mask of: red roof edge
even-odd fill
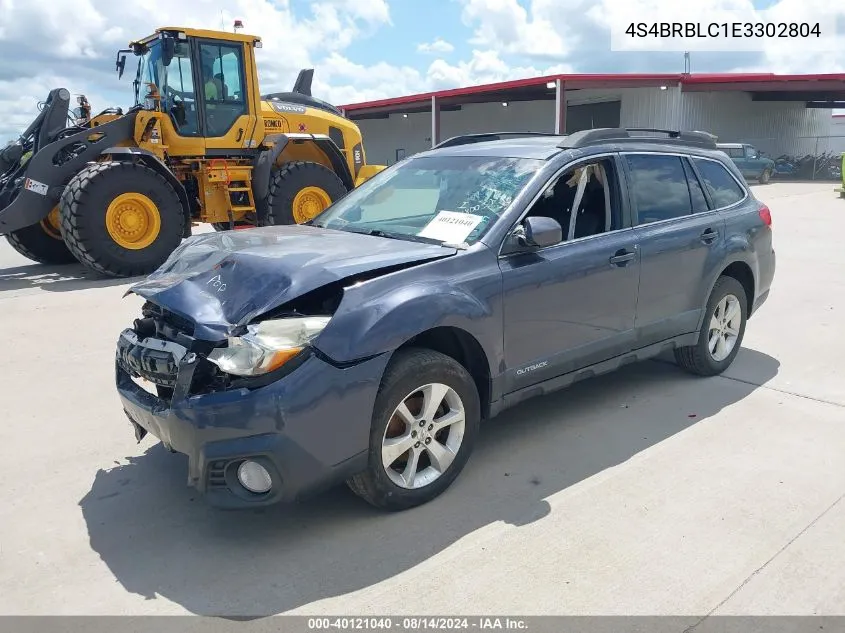
[[[541,85],[559,79],[566,81],[643,81],[661,79],[671,82],[677,82],[682,78],[680,74],[653,73],[655,74],[589,74],[567,75],[552,75],[528,78],[429,92],[337,106],[345,110],[353,110],[423,102],[428,101],[433,97],[442,98],[488,93],[504,90]]]
[[[676,73],[626,74],[559,74],[500,82],[401,96],[337,106],[347,111],[351,111],[388,106],[396,106],[429,101],[433,97],[444,98],[476,94],[493,93],[497,91],[539,85],[560,79],[564,82],[570,83],[603,81],[608,83],[619,82],[664,80],[668,83],[688,84],[770,82],[777,81],[787,82],[796,81],[845,81],[845,73],[793,75],[780,75],[772,73],[720,73],[687,75]]]

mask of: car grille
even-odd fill
[[[210,464],[208,472],[208,487],[214,489],[227,488],[226,475],[225,476],[226,462],[222,461],[215,461]]]
[[[176,384],[179,366],[181,360],[187,352],[186,348],[174,342],[151,338],[145,338],[141,339],[135,331],[126,329],[120,336],[117,347],[117,360],[121,367],[131,375],[143,378],[159,386],[172,389]]]
[[[149,301],[142,306],[142,318],[135,321],[133,328],[129,332],[134,333],[136,341],[132,336],[122,337],[118,349],[119,360],[123,359],[122,365],[130,374],[142,377],[158,385],[160,396],[169,398],[178,378],[179,362],[186,352],[196,352],[197,360],[188,394],[193,395],[223,390],[228,387],[229,380],[214,364],[207,360],[206,355],[212,348],[214,344],[194,339],[195,323]],[[127,338],[132,344],[126,344]]]

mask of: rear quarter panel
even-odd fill
[[[758,212],[763,204],[745,184],[748,196],[743,202],[719,211],[725,222],[724,259],[708,280],[708,288],[705,294],[705,301],[717,279],[726,268],[737,261],[747,264],[752,273],[754,281],[754,301],[770,289],[774,277],[775,260],[771,227],[766,226]],[[724,165],[742,182],[742,173],[732,161],[724,161]]]

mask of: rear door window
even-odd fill
[[[633,196],[637,212],[637,221],[640,225],[692,215],[692,202],[685,172],[681,157],[677,156],[654,154],[630,154],[625,157],[629,168]]]
[[[704,212],[709,210],[707,200],[701,185],[690,164],[684,160],[684,166],[689,186],[693,212],[698,213]]]
[[[745,198],[746,194],[743,188],[721,163],[717,161],[699,158],[693,158],[695,165],[702,177],[705,186],[708,190],[716,208],[721,208],[733,205]]]

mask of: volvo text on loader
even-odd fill
[[[217,230],[305,222],[385,167],[367,164],[361,134],[357,126],[334,107],[310,95],[313,70],[302,71],[292,92],[260,95],[254,50],[262,45],[259,37],[236,33],[165,27],[117,54],[116,68],[121,77],[130,53],[139,57],[134,87],[135,105],[124,112],[112,108],[92,117],[84,97],[70,119],[70,93],[64,88],[52,90],[38,116],[18,141],[0,151],[0,231],[17,251],[38,262],[56,264],[78,260],[101,274],[118,277],[145,275],[158,268],[197,222],[211,223]]]

